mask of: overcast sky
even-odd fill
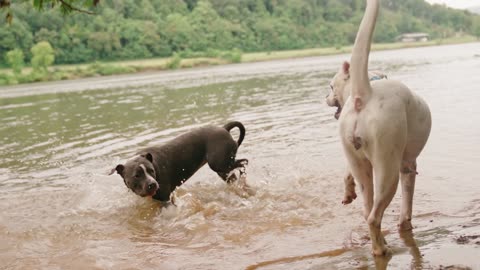
[[[462,9],[480,5],[480,1],[478,0],[427,0],[427,2],[432,3],[444,3],[448,6],[455,8],[460,8]]]

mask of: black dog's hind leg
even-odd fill
[[[237,176],[233,173],[234,170],[240,168],[239,170],[240,174],[240,177],[246,174],[245,170],[245,166],[249,163],[247,159],[237,159],[233,164],[227,168],[227,170],[221,172],[217,172],[217,173],[222,179],[228,183],[231,183],[237,180]]]
[[[232,170],[234,170],[238,168],[240,168],[240,173],[241,175],[246,174],[246,165],[248,165],[248,159],[238,159],[237,161],[236,159],[233,167]]]
[[[234,170],[238,168],[240,168],[239,170],[240,174],[239,177],[241,178],[246,176],[246,165],[248,165],[248,159],[239,159],[235,161],[235,167],[232,169]]]
[[[209,167],[219,175],[222,179],[228,183],[235,181],[237,177],[235,175],[232,171],[238,168],[243,167],[249,162],[245,159],[236,159],[236,155],[238,147],[237,143],[232,139],[230,134],[227,133],[223,134],[223,133],[214,138],[215,143],[212,143],[207,146],[207,153],[206,157]]]
[[[232,173],[235,169],[240,168],[240,174],[243,175],[245,174],[245,167],[248,163],[248,159],[241,159],[235,160],[235,149],[232,151],[226,151],[221,154],[219,152],[215,152],[207,156],[207,161],[210,168],[214,171],[225,181],[229,183],[236,181],[237,179],[236,174]]]

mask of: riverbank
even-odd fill
[[[350,53],[353,46],[344,46],[342,47],[316,48],[310,49],[278,51],[253,53],[227,52],[219,52],[210,57],[192,57],[188,55],[177,55],[167,58],[157,58],[137,60],[106,62],[98,62],[86,64],[64,65],[56,65],[49,68],[48,71],[36,72],[28,67],[23,69],[21,74],[14,75],[11,69],[0,69],[0,85],[12,85],[36,82],[54,81],[65,80],[121,74],[126,74],[149,71],[162,70],[167,70],[237,63],[243,63],[285,59],[318,56],[332,55]],[[475,37],[469,36],[465,36],[446,39],[423,42],[372,44],[372,51],[432,46],[467,43],[479,41]]]

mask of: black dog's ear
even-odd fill
[[[114,168],[113,168],[109,174],[110,175],[114,173],[116,171],[119,175],[123,176],[124,166],[125,165],[120,164],[118,165]]]
[[[145,157],[146,159],[153,163],[153,158],[152,154],[148,153],[145,155]]]

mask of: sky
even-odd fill
[[[480,0],[427,0],[427,2],[432,3],[443,3],[450,7],[463,9],[475,6],[480,6]]]

